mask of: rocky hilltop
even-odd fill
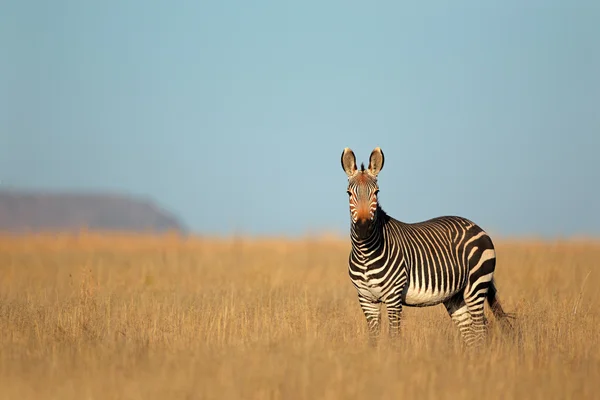
[[[104,231],[158,232],[173,231],[184,232],[184,228],[180,221],[172,214],[160,208],[153,202],[128,196],[113,194],[38,193],[34,192],[0,191],[0,231],[9,232],[60,231],[77,231],[82,229]]]

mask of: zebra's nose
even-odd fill
[[[366,236],[369,230],[371,223],[372,222],[368,219],[359,219],[356,224],[357,233],[361,236]]]

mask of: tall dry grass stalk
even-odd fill
[[[600,391],[600,298],[599,243],[499,242],[496,279],[505,310],[517,313],[514,337],[504,336],[490,316],[490,344],[476,355],[464,352],[457,332],[442,306],[424,309],[405,309],[402,337],[395,347],[385,341],[376,350],[368,346],[366,327],[346,266],[349,242],[332,240],[225,239],[85,234],[78,236],[42,235],[0,239],[0,399],[306,399],[491,398],[594,398]]]

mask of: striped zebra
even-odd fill
[[[444,216],[417,223],[405,223],[395,219],[384,212],[379,204],[377,177],[384,164],[384,155],[379,147],[372,151],[367,169],[361,163],[361,169],[357,169],[355,155],[351,149],[345,147],[341,159],[342,166],[348,177],[348,189],[351,219],[351,251],[349,257],[349,276],[358,293],[359,303],[366,318],[371,342],[375,342],[379,336],[381,316],[380,305],[384,303],[387,310],[391,337],[398,336],[403,306],[424,307],[443,303],[468,347],[482,344],[486,335],[486,323],[483,304],[487,300],[496,318],[510,328],[510,323],[505,319],[510,316],[504,312],[497,297],[493,276],[495,268],[495,251],[492,241],[485,231],[468,219],[456,216]]]

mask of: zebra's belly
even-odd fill
[[[407,285],[407,289],[405,289],[404,299],[403,303],[408,306],[429,306],[438,304],[448,299],[454,295],[457,291],[452,291],[450,292],[434,290],[432,288],[418,287],[415,285]]]

